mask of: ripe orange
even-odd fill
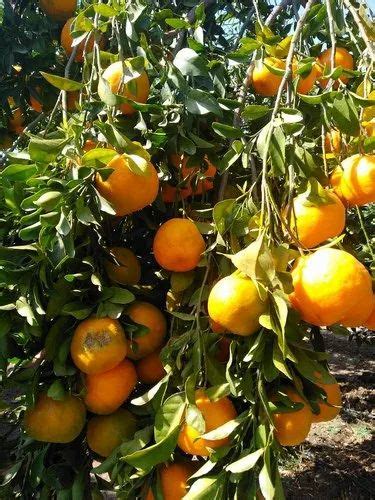
[[[6,134],[2,135],[4,134],[0,135],[0,150],[6,150],[12,147],[13,141],[11,136]]]
[[[73,38],[71,34],[71,27],[75,18],[70,18],[65,23],[61,32],[61,45],[64,49],[69,58],[73,51],[72,42],[73,44]],[[84,52],[88,53],[92,52],[94,45],[94,39],[93,34],[91,34],[81,42],[79,44],[76,52],[75,61],[78,62],[83,62],[84,56]]]
[[[17,108],[12,111],[12,116],[9,120],[8,125],[8,130],[11,132],[18,134],[22,134],[24,127],[25,118],[21,108]]]
[[[131,170],[126,156],[121,155],[117,155],[108,163],[107,167],[114,170],[105,181],[98,172],[95,183],[97,188],[101,195],[107,199],[114,207],[117,216],[124,216],[140,210],[154,202],[157,196],[159,187],[159,181],[156,169],[151,163],[148,163],[146,175],[139,175]]]
[[[124,331],[122,327],[118,321],[108,317],[98,318],[93,317],[85,320],[79,324],[74,333],[71,344],[71,355],[74,363],[83,373],[94,374],[104,372],[114,367],[123,360],[127,353],[127,343]]]
[[[273,73],[267,68],[265,64],[271,67],[276,67],[274,68],[285,70],[285,61],[279,59],[274,57],[266,57],[263,62],[259,60],[255,62],[255,66],[252,75],[252,85],[254,89],[256,94],[266,97],[271,97],[276,95],[278,91],[282,78],[282,76],[277,75]]]
[[[30,94],[30,105],[32,109],[38,113],[41,113],[43,110],[43,105],[37,98]],[[40,87],[36,87],[35,90],[39,98],[41,95],[41,89]]]
[[[312,421],[312,413],[309,407],[306,403],[292,387],[284,387],[281,391],[286,393],[293,402],[303,403],[304,406],[299,410],[293,412],[275,413],[272,415],[275,429],[275,436],[278,442],[283,446],[295,446],[300,444],[305,440],[309,433]]]
[[[368,137],[375,137],[375,119],[370,120],[372,121],[364,121],[363,120],[362,125],[365,129],[365,132]]]
[[[139,76],[123,84],[123,65],[121,61],[117,61],[109,66],[103,73],[102,78],[107,81],[112,93],[122,96],[138,103],[146,103],[149,95],[150,85],[146,71],[142,71]],[[124,103],[119,106],[122,113],[126,115],[132,115],[136,110],[128,103]],[[99,96],[103,101],[106,91],[106,89],[101,80],[98,86],[98,92]],[[130,62],[126,60],[124,62],[130,71],[132,70]]]
[[[197,407],[201,412],[206,425],[205,434],[223,425],[237,416],[237,413],[233,404],[226,396],[216,401],[211,401],[207,396],[204,389],[200,389],[195,392],[195,402]],[[199,433],[193,426],[184,423],[180,432],[178,439],[178,445],[184,452],[192,455],[205,456],[209,456],[210,452],[208,448],[214,449],[225,445],[229,443],[229,439],[225,438],[216,440],[208,440],[200,437]]]
[[[344,199],[349,206],[362,205],[369,203],[375,202],[375,155],[360,155],[358,154],[345,159],[342,163],[342,167],[337,167],[334,171],[331,177],[331,183],[338,196]]]
[[[298,79],[297,88],[297,92],[304,95],[309,93],[312,89],[320,73],[319,67],[314,63],[312,66],[310,73],[305,76],[300,75],[296,74],[298,67],[298,63],[294,61],[293,66],[293,79]]]
[[[155,258],[160,266],[169,271],[182,272],[193,270],[198,264],[202,254],[205,250],[205,243],[203,238],[196,226],[193,222],[187,219],[173,218],[161,225],[156,233],[153,244],[153,250]]]
[[[89,448],[96,453],[104,457],[108,457],[124,440],[129,440],[133,437],[136,430],[136,419],[134,415],[125,409],[118,409],[117,411],[109,415],[92,417],[88,422],[86,435]]]
[[[82,401],[77,397],[66,394],[62,400],[55,400],[46,395],[48,393],[41,393],[38,397],[35,406],[26,410],[24,418],[24,427],[28,435],[32,438],[39,441],[55,443],[67,443],[73,441],[80,433],[85,425],[86,415],[86,410]]]
[[[327,398],[327,402],[319,402],[320,414],[312,414],[312,422],[316,423],[329,421],[334,419],[340,412],[342,403],[341,392],[338,382],[331,384],[316,383],[316,385],[323,389],[326,393]]]
[[[213,189],[214,185],[213,180],[217,171],[216,167],[208,160],[207,156],[205,157],[205,161],[203,165],[186,166],[190,157],[186,155],[176,155],[171,155],[170,159],[171,163],[177,168],[181,168],[181,176],[184,180],[188,178],[188,184],[186,189],[187,195],[194,193],[196,195],[201,195],[206,192]],[[197,180],[197,175],[200,173],[207,177],[205,179]]]
[[[154,384],[160,381],[166,374],[165,370],[160,358],[160,350],[151,353],[139,360],[136,364],[136,369],[139,381],[148,384]]]
[[[341,134],[338,130],[332,129],[330,131],[326,133],[325,140],[325,152],[327,153],[331,153],[340,154],[342,150],[342,141]]]
[[[93,140],[91,139],[87,139],[84,143],[83,148],[82,148],[85,153],[94,149],[97,147],[97,143]]]
[[[226,337],[222,336],[219,340],[218,345],[218,350],[216,355],[216,359],[221,363],[227,363],[229,359],[230,355],[230,347],[231,341]]]
[[[138,360],[155,351],[162,345],[166,334],[167,326],[165,317],[160,310],[150,303],[138,301],[130,305],[130,307],[126,310],[126,314],[136,323],[148,327],[149,331],[143,335],[132,339],[132,341],[129,346],[128,358]]]
[[[130,249],[119,247],[115,247],[111,249],[111,253],[121,265],[117,265],[109,260],[104,260],[104,266],[108,276],[112,281],[120,284],[127,285],[127,284],[134,285],[140,281],[141,273],[141,267],[138,259],[134,253]]]
[[[161,186],[161,195],[163,200],[166,204],[175,202],[181,199],[185,199],[191,195],[192,193],[191,187],[189,186],[185,188],[180,188],[173,186],[168,183],[163,183]]]
[[[135,387],[137,380],[136,372],[134,366],[131,361],[125,359],[115,367],[105,372],[87,375],[85,377],[86,394],[84,400],[87,408],[92,412],[101,415],[107,415],[112,413],[118,409],[127,399]]]
[[[361,326],[370,315],[373,303],[372,282],[369,272],[355,257],[345,251],[331,248],[321,248],[313,253],[298,259],[292,273],[294,291],[290,296],[291,305],[300,313],[303,320],[316,326],[329,326],[335,324],[340,324],[351,327]]]
[[[170,464],[165,464],[159,467],[158,471],[159,473],[161,489],[163,497],[163,500],[182,500],[186,494],[188,489],[187,482],[190,476],[195,472],[196,468],[193,463],[174,463]],[[154,500],[154,496],[150,487],[145,500]]]
[[[372,311],[370,315],[366,320],[362,326],[363,326],[370,330],[374,330],[375,332],[375,295],[373,298],[373,304]]]
[[[215,284],[210,293],[208,300],[208,312],[211,319],[224,327],[230,332],[239,335],[247,336],[256,332],[260,328],[259,321],[259,317],[267,310],[267,304],[261,301],[256,287],[250,278],[242,274],[236,272],[223,278]]]
[[[73,112],[76,110],[77,104],[79,101],[79,92],[77,91],[70,91],[72,92],[67,92],[67,110],[71,112]]]
[[[348,70],[353,70],[354,66],[354,60],[351,54],[344,48],[340,47],[336,47],[335,54],[335,67],[341,67]],[[326,73],[330,73],[332,69],[331,64],[331,55],[333,49],[329,48],[322,53],[318,58],[318,60],[322,67],[321,72],[322,74],[326,67]],[[349,77],[345,76],[341,76],[339,80],[334,84],[334,88],[338,88],[339,84],[339,81],[345,84],[349,81]],[[319,83],[322,88],[324,88],[327,86],[329,79],[323,77],[319,79]]]
[[[291,229],[302,245],[308,248],[312,248],[316,246],[330,238],[333,238],[341,234],[345,227],[345,208],[337,195],[328,191],[325,193],[332,203],[331,204],[313,205],[307,199],[307,194],[303,193],[294,198],[293,203],[293,210],[291,210],[291,221],[290,223]]]
[[[65,21],[73,15],[75,10],[77,6],[77,0],[63,0],[65,1],[57,0],[39,0],[39,6],[52,20],[57,21]]]

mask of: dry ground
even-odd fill
[[[340,384],[343,392],[343,410],[337,418],[330,422],[314,425],[307,442],[301,450],[302,454],[289,457],[283,467],[283,480],[288,500],[302,500],[306,499],[323,500],[369,500],[375,497],[375,448],[374,443],[375,419],[374,406],[375,396],[374,389],[375,345],[362,344],[359,348],[354,341],[350,342],[346,339],[329,334],[324,334],[327,350],[331,355],[330,368]]]

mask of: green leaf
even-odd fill
[[[176,29],[187,29],[190,27],[190,23],[182,19],[178,18],[166,18],[165,21],[165,23],[172,27]]]
[[[44,208],[47,211],[53,210],[59,203],[62,197],[62,193],[58,191],[51,191],[41,195],[39,198],[34,201],[34,203],[36,206]]]
[[[207,114],[211,112],[221,117],[222,112],[220,107],[216,99],[206,92],[196,89],[189,89],[186,95],[185,105],[188,111],[192,114],[199,115],[203,115]]]
[[[268,447],[265,452],[264,460],[264,464],[259,474],[259,483],[260,489],[262,493],[266,500],[270,500],[274,499],[275,489],[272,480],[271,474],[270,455],[270,451]]]
[[[219,500],[223,498],[224,479],[222,474],[216,477],[211,477],[199,478],[192,484],[190,489],[186,495],[184,496],[184,500]]]
[[[70,138],[66,137],[58,139],[43,139],[39,137],[28,134],[31,139],[29,145],[29,153],[32,160],[36,162],[49,163],[54,161],[59,153],[61,152],[65,145],[69,142]]]
[[[37,172],[37,168],[35,164],[26,165],[22,164],[12,164],[5,168],[1,173],[1,178],[5,178],[11,182],[22,181],[26,181],[31,177]]]
[[[193,283],[195,275],[195,271],[193,270],[191,271],[177,273],[179,272],[173,272],[171,275],[171,280],[170,278],[171,286],[172,290],[176,292],[181,292],[185,290]]]
[[[118,154],[115,150],[107,148],[96,148],[87,152],[83,155],[81,160],[83,165],[96,165],[97,162],[106,164],[114,158]]]
[[[68,91],[75,91],[80,90],[83,86],[84,85],[80,82],[74,81],[67,78],[56,75],[51,74],[44,72],[40,71],[41,75],[52,85],[57,88],[61,90]]]
[[[134,154],[125,154],[122,156],[126,157],[127,161],[128,167],[132,172],[136,174],[136,175],[145,176],[145,177],[150,175],[150,170],[149,163],[146,159],[141,156]]]
[[[208,76],[207,63],[202,56],[198,54],[193,50],[189,48],[182,48],[176,55],[173,62],[174,66],[176,66],[184,76],[188,76],[192,77],[199,76]]]
[[[360,128],[359,124],[358,111],[351,97],[340,94],[334,99],[332,106],[327,106],[327,110],[328,114],[332,119],[336,127],[342,132],[349,135],[354,136],[358,135]]]
[[[182,396],[177,394],[168,398],[158,412],[155,419],[155,432],[156,444],[152,445],[147,448],[135,452],[127,455],[122,459],[136,468],[148,471],[157,464],[168,461],[176,445],[182,419],[185,409],[185,405]]]
[[[116,14],[116,10],[112,7],[110,5],[102,4],[94,4],[93,7],[96,13],[100,14],[101,16],[109,18],[115,16]]]
[[[48,389],[47,394],[49,397],[55,400],[63,400],[65,396],[65,391],[61,381],[59,380],[55,380]]]
[[[229,421],[217,428],[204,434],[202,437],[209,440],[215,440],[222,439],[227,437],[238,427],[242,420],[239,416],[237,418]]]
[[[261,448],[253,452],[246,454],[236,461],[226,466],[226,470],[227,470],[233,473],[241,473],[247,471],[251,469],[255,466],[259,459],[264,453],[264,448]]]
[[[244,249],[231,256],[230,257],[233,263],[237,268],[240,271],[256,281],[260,281],[271,282],[275,276],[275,264],[271,253],[265,241],[264,234],[262,234],[259,238]]]
[[[271,110],[268,106],[264,105],[247,105],[243,111],[242,113],[242,117],[246,120],[250,121],[255,120],[261,118],[270,112]]]
[[[236,205],[236,199],[226,199],[216,204],[213,210],[213,219],[215,223],[217,231],[222,235],[228,230],[235,220],[235,216],[234,209]]]
[[[93,307],[87,307],[82,304],[78,302],[72,302],[67,304],[63,306],[62,312],[63,314],[72,316],[78,320],[82,320],[88,317],[92,312]]]
[[[243,132],[241,129],[225,124],[217,122],[213,122],[212,127],[217,134],[222,137],[227,138],[237,139],[243,137]]]

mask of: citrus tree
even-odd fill
[[[340,411],[342,393],[330,371],[321,331],[345,334],[374,329],[374,299],[371,276],[375,188],[374,124],[375,94],[373,83],[374,32],[367,6],[363,1],[223,1],[182,2],[106,0],[62,1],[0,1],[1,76],[0,299],[1,446],[2,497],[7,498],[96,498],[111,490],[121,499],[202,499],[284,498],[278,463],[290,447],[304,442],[312,424],[333,419]]]

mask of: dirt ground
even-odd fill
[[[375,442],[374,438],[375,424],[374,403],[375,399],[374,384],[375,351],[374,336],[371,343],[358,346],[356,342],[326,333],[324,337],[327,351],[331,354],[330,369],[340,384],[343,395],[343,408],[340,415],[330,422],[313,425],[308,440],[301,449],[302,454],[289,456],[282,469],[283,482],[288,500],[301,500],[314,498],[314,500],[369,500],[375,498]]]

